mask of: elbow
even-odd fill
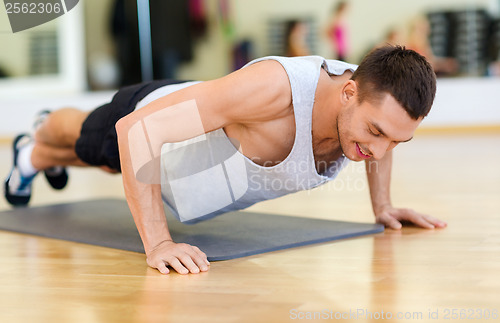
[[[121,137],[122,138],[123,138],[123,134],[127,134],[131,127],[130,119],[126,116],[121,118],[115,123],[115,128],[117,135],[119,141]]]

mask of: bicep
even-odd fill
[[[139,129],[139,123],[146,139],[150,144],[152,149],[157,152],[163,143],[182,141],[223,127],[235,123],[248,123],[269,120],[280,117],[291,104],[291,92],[288,78],[281,64],[275,61],[263,61],[232,73],[224,77],[215,80],[203,82],[183,89],[156,100],[127,116],[121,122]],[[141,132],[135,130],[135,135]]]

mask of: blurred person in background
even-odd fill
[[[492,62],[488,65],[488,70],[487,72],[488,76],[500,76],[500,48],[496,54],[495,56],[495,50],[493,50],[492,58]]]
[[[382,47],[390,45],[391,46],[402,46],[406,43],[405,38],[405,34],[400,28],[396,27],[390,27],[384,35],[383,39],[375,43],[370,43],[363,52],[363,56],[365,56],[373,50]]]
[[[405,36],[403,32],[399,29],[397,27],[393,27],[389,29],[385,35],[385,37],[381,44],[380,43],[378,47],[389,45],[404,45],[405,43]]]
[[[409,36],[406,47],[413,50],[427,58],[437,75],[452,75],[458,73],[458,63],[454,58],[446,57],[439,57],[435,56],[429,42],[429,36],[431,31],[429,22],[424,16],[419,16],[411,23]]]
[[[491,76],[500,76],[500,60],[497,61],[490,64],[488,70],[488,74]]]
[[[307,43],[307,37],[309,32],[309,28],[306,22],[301,21],[297,20],[291,20],[286,23],[285,38],[285,55],[290,57],[301,56],[306,56],[311,55],[311,53]]]
[[[346,60],[349,53],[348,34],[346,21],[345,17],[349,6],[347,1],[340,1],[334,8],[332,15],[331,20],[327,28],[327,35],[329,40],[332,45],[334,53],[334,57],[339,60]]]

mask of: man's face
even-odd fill
[[[413,136],[414,132],[423,119],[413,120],[400,104],[389,94],[385,94],[380,101],[370,100],[365,100],[360,105],[356,97],[351,98],[346,106],[344,106],[339,115],[337,127],[341,148],[345,156],[354,161],[360,161],[372,157],[375,159],[380,159],[384,156],[386,152],[394,148],[398,143],[409,141]]]

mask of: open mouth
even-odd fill
[[[370,155],[363,151],[363,149],[358,145],[360,144],[356,143],[356,149],[358,154],[361,158],[366,159],[371,158],[371,155]]]

